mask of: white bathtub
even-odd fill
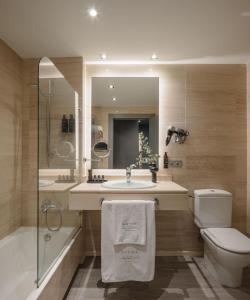
[[[36,281],[37,277],[37,229],[34,227],[20,227],[20,228],[0,241],[0,300],[24,300],[31,297],[32,291],[37,289]],[[55,260],[62,252],[66,241],[69,241],[74,232],[74,227],[62,227],[60,231],[56,232],[49,232],[45,229],[40,229],[39,234],[39,273],[44,274],[49,268]],[[46,242],[43,235],[47,233],[51,234],[51,239]]]

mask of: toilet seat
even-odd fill
[[[201,234],[205,236],[213,243],[217,246],[227,251],[239,254],[250,254],[250,239],[243,234],[237,230],[233,228],[207,228],[205,229],[201,229]]]

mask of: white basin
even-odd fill
[[[39,187],[44,187],[52,185],[54,182],[55,181],[49,180],[45,180],[39,179]]]
[[[152,182],[148,181],[137,181],[133,180],[129,183],[123,180],[124,181],[109,181],[102,183],[102,186],[106,188],[117,189],[138,189],[151,188],[156,186],[156,184]]]

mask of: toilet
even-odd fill
[[[204,241],[204,258],[208,271],[223,285],[234,288],[241,286],[243,268],[250,265],[250,239],[236,229],[231,228],[232,210],[232,194],[226,191],[217,189],[201,189],[194,191],[195,198],[194,201],[194,222],[200,229],[201,235]]]

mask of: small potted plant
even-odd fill
[[[142,168],[149,168],[152,174],[152,182],[157,182],[157,174],[158,168],[157,166],[159,157],[161,157],[157,154],[153,153],[153,151],[149,144],[148,138],[144,136],[143,132],[139,132],[139,155],[136,159],[136,162],[129,167],[133,168],[137,168],[135,167]]]

